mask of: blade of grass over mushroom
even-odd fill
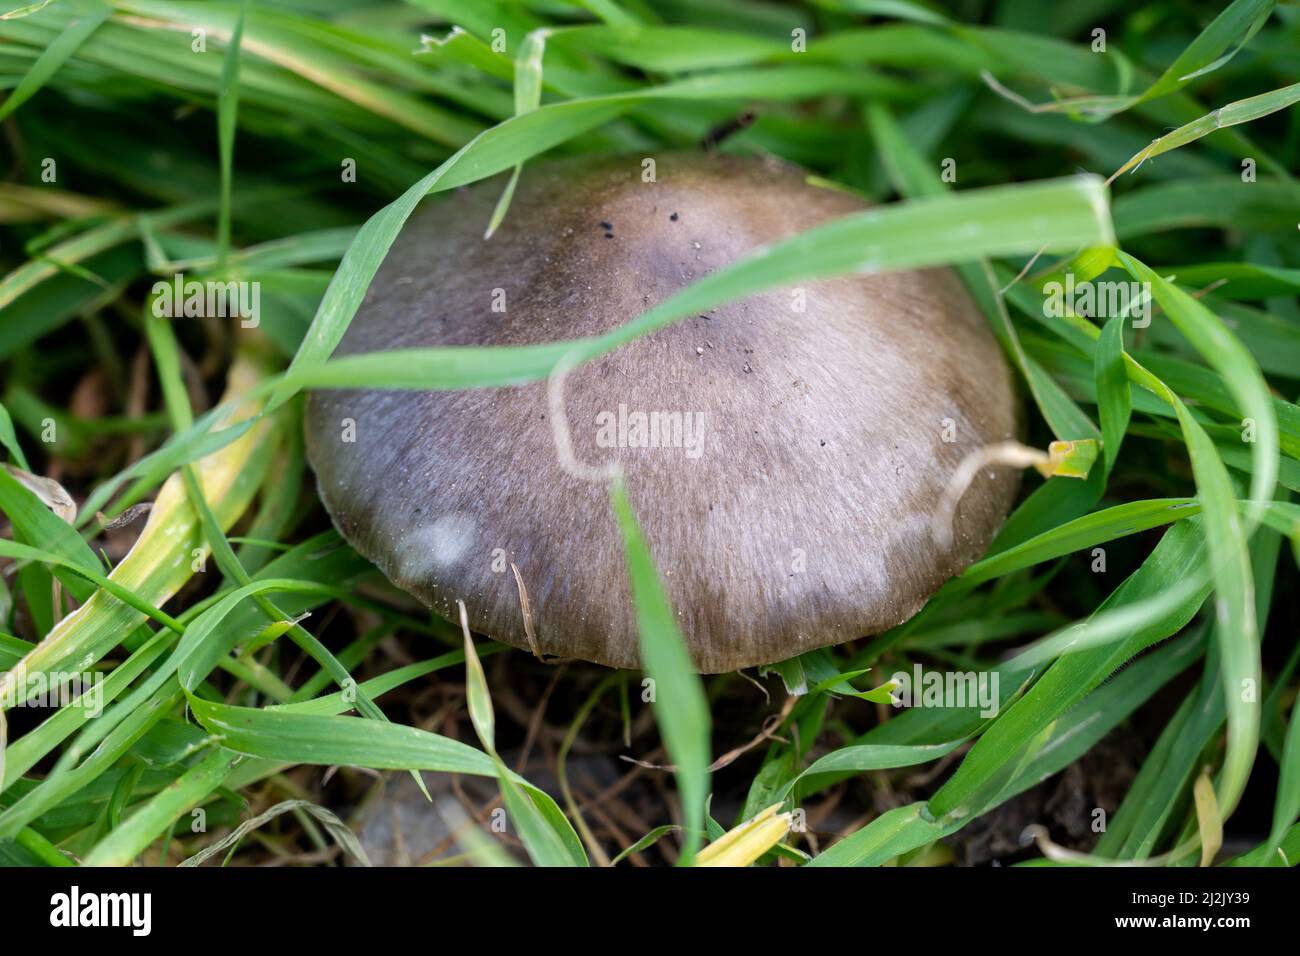
[[[269,400],[272,407],[288,400],[298,389],[291,384],[296,374],[306,378],[326,361],[344,334],[369,285],[400,230],[421,199],[434,190],[451,188],[458,183],[448,182],[459,165],[477,165],[477,172],[467,173],[461,184],[489,176],[616,116],[626,108],[626,103],[614,102],[594,106],[588,103],[562,104],[523,115],[485,132],[365,223],[345,255],[290,366],[287,381],[280,385]]]
[[[1084,438],[1097,434],[1096,427],[1060,387],[1024,350],[996,286],[987,259],[976,262],[959,262],[956,267],[967,287],[980,306],[990,326],[1024,378],[1040,410],[1059,439]],[[948,190],[930,163],[916,151],[884,104],[874,100],[866,109],[868,122],[880,156],[897,190],[906,198],[941,195]]]
[[[654,685],[654,714],[662,734],[665,748],[676,766],[686,835],[680,865],[689,865],[699,845],[709,781],[711,716],[701,685],[677,626],[672,610],[660,584],[659,575],[619,479],[610,486],[611,502],[622,534],[637,623],[644,669]]]
[[[272,395],[268,404],[274,409],[302,387],[298,375],[307,380],[324,363],[342,338],[380,264],[415,206],[427,195],[472,183],[507,169],[614,118],[642,101],[659,98],[708,99],[716,97],[814,96],[846,85],[844,72],[806,71],[802,67],[746,71],[730,77],[721,75],[698,80],[687,80],[627,93],[550,104],[511,118],[483,132],[364,224],[331,281],[310,328],[290,367],[288,379]],[[804,83],[792,83],[795,76],[802,77]]]
[[[746,295],[798,282],[849,273],[868,273],[968,261],[981,255],[1029,254],[1043,247],[1070,251],[1082,244],[1113,243],[1104,190],[1096,177],[1077,178],[986,189],[910,201],[841,218],[759,251],[750,257],[707,276],[610,333],[582,340],[516,347],[454,347],[420,350],[400,350],[343,357],[324,363],[297,360],[275,388],[283,396],[304,387],[461,388],[505,385],[546,378],[563,357],[588,361],[652,331]],[[306,342],[300,355],[320,352]]]

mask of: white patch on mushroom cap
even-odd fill
[[[403,536],[396,549],[402,576],[408,579],[417,579],[439,570],[444,570],[457,565],[470,549],[475,536],[476,522],[473,517],[462,512],[443,514],[430,524],[414,529]]]

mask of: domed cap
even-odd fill
[[[885,630],[910,618],[941,584],[981,554],[1006,514],[1019,478],[1008,469],[983,469],[956,509],[951,535],[931,534],[946,486],[963,459],[987,445],[1015,437],[1016,415],[1009,370],[981,315],[951,271],[928,270],[837,278],[753,296],[664,328],[570,372],[562,402],[574,459],[592,469],[616,462],[696,665],[707,673],[766,663]],[[399,586],[451,620],[463,598],[474,630],[522,648],[530,647],[514,564],[528,596],[535,651],[626,668],[639,664],[638,640],[622,545],[606,484],[560,460],[546,381],[513,387],[455,391],[316,391],[307,404],[307,448],[325,504],[345,538]],[[429,203],[412,217],[388,254],[336,354],[444,346],[526,345],[593,336],[620,326],[699,278],[777,241],[865,207],[844,192],[809,186],[797,169],[756,159],[684,154],[657,157],[656,181],[644,182],[639,157],[537,163],[526,168],[499,233],[482,239],[502,183],[483,183]]]

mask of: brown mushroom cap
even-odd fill
[[[1019,479],[1009,469],[983,470],[960,502],[947,546],[930,533],[946,484],[962,459],[984,445],[1014,437],[1016,413],[1009,370],[983,318],[951,271],[928,270],[837,278],[749,297],[658,331],[571,372],[564,387],[565,407],[575,457],[589,466],[617,462],[695,664],[706,673],[771,662],[887,629],[913,616],[938,586],[981,554],[1005,516]],[[341,533],[393,581],[450,619],[463,598],[472,628],[517,647],[528,648],[513,562],[526,586],[539,651],[627,668],[639,662],[638,640],[620,536],[604,483],[568,472],[557,455],[545,381],[515,387],[454,391],[317,391],[307,403],[307,446],[323,499]],[[625,323],[695,280],[763,246],[865,207],[846,193],[812,186],[791,167],[752,159],[685,154],[658,157],[656,182],[644,182],[639,157],[536,163],[525,170],[502,228],[490,241],[482,238],[502,183],[483,183],[429,204],[414,215],[389,252],[336,354],[455,345],[524,345],[597,335]],[[679,413],[683,431],[662,428],[660,447],[636,447],[638,414]]]

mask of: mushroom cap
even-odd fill
[[[932,522],[952,473],[969,453],[1017,433],[1017,411],[1009,369],[978,310],[950,270],[930,270],[838,277],[751,296],[649,334],[570,373],[563,388],[574,457],[588,466],[616,462],[697,669],[714,673],[770,662],[886,630],[910,618],[942,583],[980,555],[1005,517],[1019,481],[1010,469],[982,470],[956,510],[948,544],[932,534]],[[530,648],[514,566],[527,591],[538,653],[636,667],[641,657],[621,538],[604,482],[569,472],[557,454],[546,381],[516,386],[455,391],[337,390],[312,392],[306,409],[307,448],[322,499],[343,536],[399,586],[451,620],[463,598],[472,629],[517,647]],[[444,346],[533,344],[597,335],[623,324],[697,279],[776,241],[866,207],[847,193],[808,185],[800,171],[773,161],[700,154],[657,156],[656,182],[644,182],[640,157],[536,163],[525,169],[504,224],[489,241],[482,236],[502,187],[499,179],[461,190],[413,214],[384,261],[336,354]]]

